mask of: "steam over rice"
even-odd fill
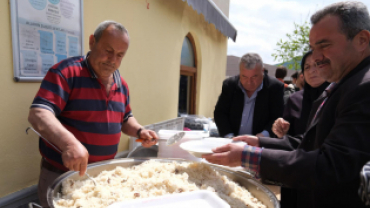
[[[116,167],[114,170],[101,172],[95,179],[98,182],[96,187],[91,180],[67,180],[62,183],[62,197],[54,201],[55,208],[64,208],[68,207],[79,208],[104,208],[115,202],[124,201],[140,198],[144,198],[199,190],[207,190],[215,192],[233,208],[245,207],[262,208],[266,207],[254,197],[247,190],[226,177],[220,174],[204,163],[164,163],[149,160],[139,165],[131,167]]]

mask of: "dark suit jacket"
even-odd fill
[[[260,175],[264,181],[273,182],[278,182],[282,185],[297,189],[297,207],[365,207],[357,193],[360,182],[359,173],[364,164],[370,159],[370,56],[363,61],[344,78],[340,82],[337,87],[331,94],[316,119],[312,121],[316,110],[312,110],[309,119],[309,125],[300,144],[299,139],[287,136],[282,139],[260,138],[260,145],[266,148],[262,152],[260,167]],[[320,96],[313,105],[312,109],[316,109],[320,105],[324,98]]]
[[[286,120],[290,123],[288,134],[293,136],[302,134],[306,131],[307,123],[308,122],[313,102],[321,95],[329,84],[328,82],[324,82],[324,83],[317,87],[313,88],[306,83],[303,90],[296,92],[290,96],[284,110],[283,117]],[[296,208],[297,204],[297,197],[296,190],[284,187],[281,187],[281,195],[280,204],[282,208]]]
[[[288,133],[289,135],[293,135],[302,134],[305,130],[305,125],[301,124],[302,123],[300,118],[301,118],[302,103],[303,97],[303,90],[296,92],[290,96],[285,106],[283,114],[283,119],[289,122],[290,123],[290,127]]]
[[[238,85],[239,81],[239,75],[225,79],[223,83],[221,95],[220,95],[214,111],[214,117],[219,133],[222,137],[230,133],[238,136],[240,127],[244,104],[244,94]],[[276,119],[282,116],[284,106],[283,101],[283,95],[284,85],[276,79],[265,74],[263,81],[263,88],[258,92],[255,103],[253,122],[252,133],[254,135],[266,130],[270,133],[270,136],[274,135],[271,129],[272,125]]]

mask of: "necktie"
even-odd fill
[[[337,85],[334,81],[333,83],[332,83],[326,88],[324,92],[326,93],[325,98],[318,108],[312,121],[315,121],[318,114],[321,110],[323,106],[327,100],[330,94]]]

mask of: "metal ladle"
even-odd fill
[[[60,153],[62,154],[62,152],[59,148],[54,145],[44,137],[41,136],[41,134],[31,127],[28,127],[26,130],[26,134],[28,134],[28,130],[30,129],[36,133],[39,137],[43,138],[45,142],[46,142],[50,145],[56,150]],[[92,180],[95,186],[97,185],[97,183],[94,178],[93,178],[86,172],[85,174],[88,178]]]

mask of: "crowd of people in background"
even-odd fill
[[[275,72],[275,77],[284,84],[284,97],[283,95],[284,101],[284,105],[285,105],[287,101],[291,94],[293,94],[296,90],[295,86],[292,84],[285,83],[284,79],[287,75],[287,71],[288,69],[284,66],[278,66]]]

